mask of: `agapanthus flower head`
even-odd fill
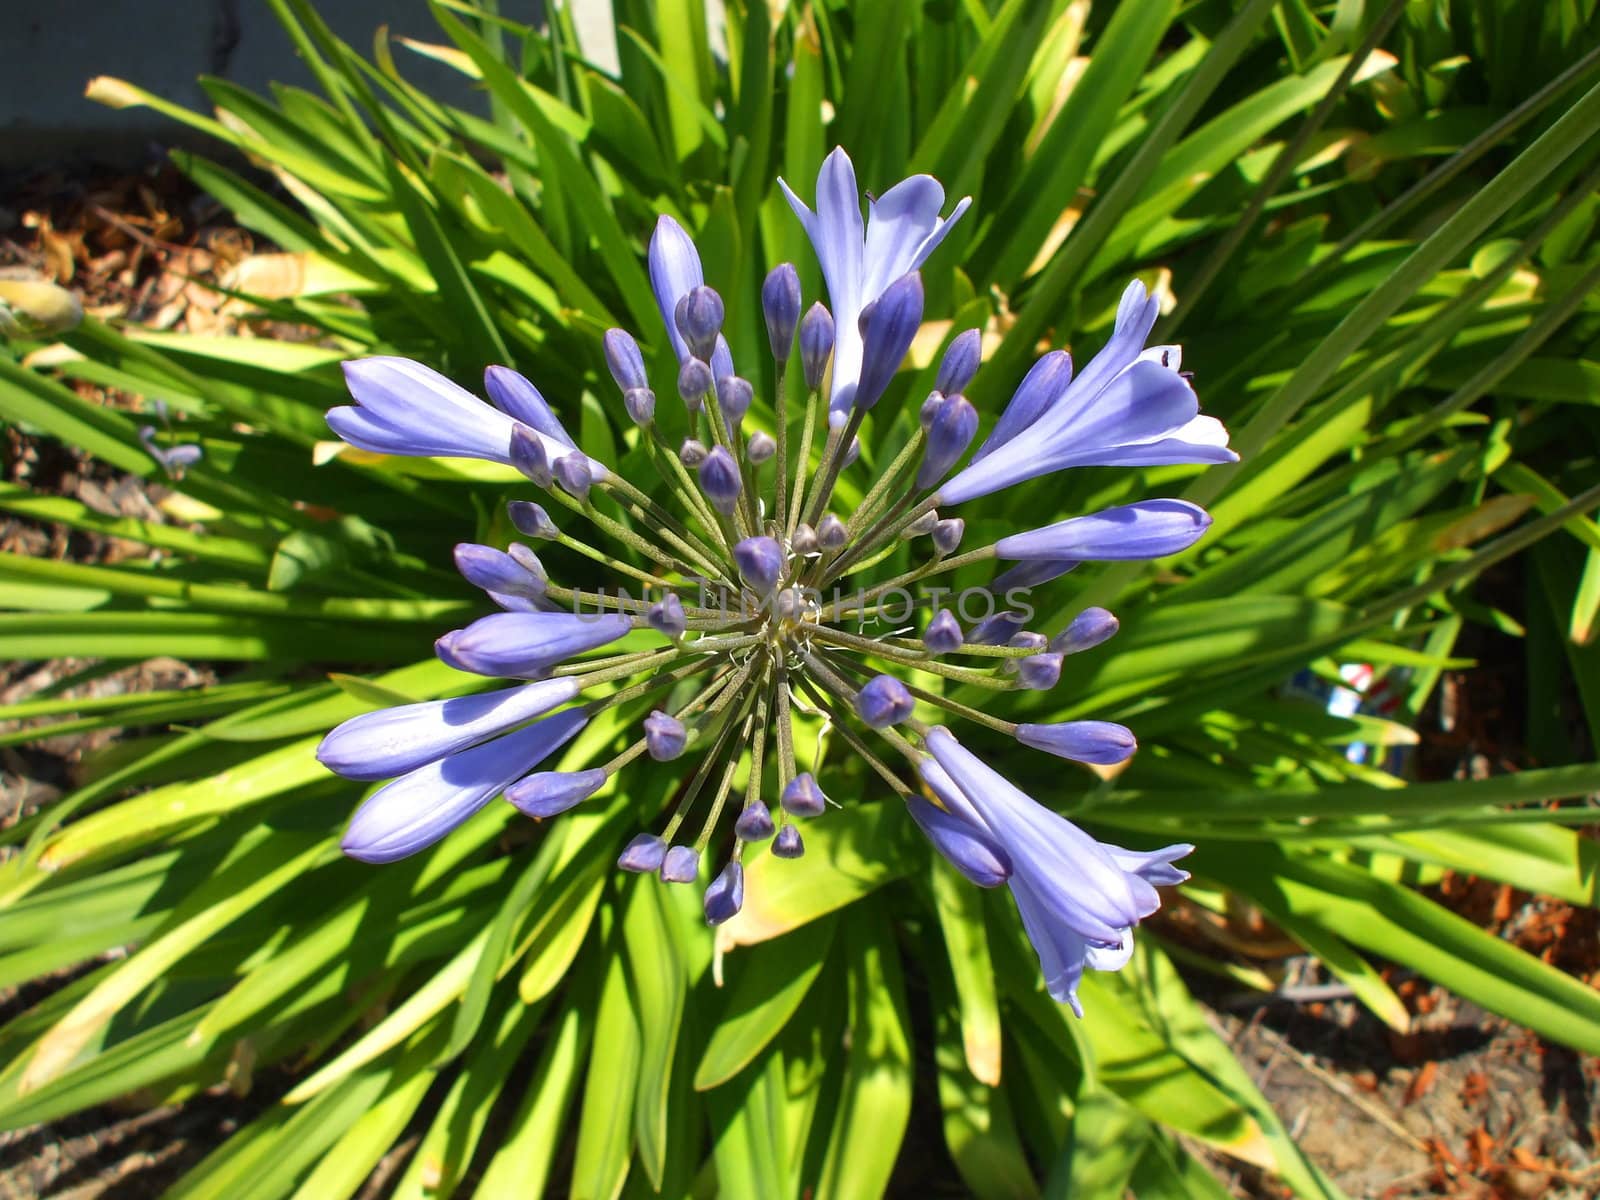
[[[687,400],[688,433],[672,445],[658,426],[645,358],[631,333],[608,330],[601,346],[633,453],[626,473],[580,450],[558,414],[575,406],[504,366],[486,371],[487,404],[429,368],[398,358],[372,358],[345,364],[354,405],[331,411],[328,423],[351,444],[383,454],[476,457],[515,466],[545,496],[508,503],[511,526],[547,551],[551,569],[526,544],[457,546],[456,569],[498,609],[436,639],[439,659],[465,674],[509,681],[499,689],[367,713],[329,733],[318,753],[332,771],[381,785],[354,814],[343,845],[353,857],[384,863],[428,847],[498,796],[538,821],[610,795],[617,774],[666,762],[681,780],[669,807],[619,850],[618,868],[684,885],[704,880],[707,923],[732,920],[744,901],[750,853],[792,860],[806,853],[800,823],[827,821],[836,758],[824,752],[802,769],[797,720],[821,719],[900,799],[933,848],[977,886],[1010,888],[1052,996],[1073,1005],[1083,969],[1115,969],[1131,952],[1133,928],[1160,905],[1156,887],[1182,882],[1182,845],[1141,853],[1102,843],[1016,788],[940,723],[970,717],[992,742],[1100,768],[1129,760],[1135,734],[1113,722],[1009,723],[1000,704],[967,705],[945,697],[960,686],[1002,694],[1058,686],[1066,658],[1104,643],[1118,628],[1109,611],[1087,608],[1051,639],[1006,589],[1044,584],[1085,562],[1151,558],[1186,551],[1205,533],[1210,517],[1183,500],[1142,500],[1021,530],[964,550],[965,502],[1052,471],[1081,466],[1230,461],[1222,426],[1202,415],[1174,347],[1144,348],[1156,308],[1137,282],[1125,292],[1111,339],[1075,378],[1069,356],[1054,350],[1035,363],[974,453],[982,418],[965,393],[981,369],[982,335],[970,329],[951,339],[908,445],[851,478],[869,410],[886,406],[925,312],[921,272],[968,202],[941,218],[943,188],[925,175],[892,185],[863,212],[850,159],[838,149],[823,164],[814,213],[784,188],[819,256],[832,308],[803,306],[798,271],[783,263],[765,278],[759,300],[778,386],[767,396],[737,371],[723,330],[724,300],[708,286],[693,239],[670,217],[657,222],[647,257],[663,335],[678,359],[672,386]],[[1009,563],[979,594],[987,604],[905,602],[908,586],[966,566]],[[601,729],[621,731],[603,756],[576,754]],[[806,408],[792,413],[786,381],[792,370],[804,376]],[[915,565],[896,574],[878,564],[909,555]]]

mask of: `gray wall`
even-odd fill
[[[146,108],[113,110],[83,98],[85,84],[96,75],[117,76],[172,101],[210,114],[210,104],[195,80],[199,74],[217,75],[259,92],[272,80],[313,87],[311,77],[264,0],[0,0],[0,170],[87,159],[130,165],[152,155],[152,143],[197,142],[197,135],[185,136],[176,123]],[[316,0],[319,11],[338,36],[369,58],[374,30],[386,23],[392,34],[432,42],[445,41],[423,0]],[[482,108],[468,81],[457,73],[396,46],[395,57],[404,75],[452,103]],[[537,0],[501,0],[503,15],[532,23],[540,10]],[[575,7],[581,22],[592,27],[596,16],[609,20],[608,0],[579,0]]]

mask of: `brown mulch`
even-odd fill
[[[225,210],[213,199],[197,191],[169,164],[140,173],[74,174],[46,171],[21,180],[3,203],[8,219],[0,223],[0,269],[29,272],[77,291],[88,314],[108,321],[127,320],[155,329],[207,334],[235,334],[243,307],[205,285],[222,280],[257,250],[252,234],[227,222]]]

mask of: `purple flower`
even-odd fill
[[[1074,721],[1057,724],[1021,724],[1017,726],[1016,738],[1025,745],[1066,759],[1090,764],[1111,765],[1121,763],[1130,758],[1138,746],[1132,732],[1123,725],[1100,721]]]
[[[649,384],[641,350],[632,335],[621,329],[614,328],[607,331],[603,338],[603,350],[608,369],[619,389],[625,393],[632,390],[648,388]]]
[[[783,574],[786,563],[782,548],[774,538],[763,535],[744,539],[733,546],[733,558],[742,579],[761,596],[765,596],[773,590]]]
[[[1012,869],[1010,859],[998,842],[984,829],[955,816],[915,795],[907,798],[908,810],[935,848],[968,879],[980,887],[990,888],[998,886],[1011,877]]]
[[[1216,419],[1199,415],[1197,398],[1190,384],[1176,369],[1176,356],[1162,346],[1146,352],[1143,344],[1157,316],[1157,301],[1146,297],[1143,285],[1134,280],[1124,292],[1112,338],[1073,381],[1058,391],[1055,385],[1035,388],[1000,442],[993,436],[970,464],[939,489],[945,503],[960,503],[1054,471],[1077,466],[1123,466],[1234,462],[1238,456],[1227,448],[1227,432]]]
[[[668,850],[664,840],[658,836],[647,833],[640,833],[631,840],[620,855],[617,864],[620,869],[641,874],[655,873],[661,868]]]
[[[1186,501],[1168,499],[1143,501],[1061,521],[1035,530],[1000,538],[995,547],[1000,558],[1051,561],[1106,561],[1152,559],[1185,550],[1207,530],[1212,520],[1204,510]]]
[[[1006,444],[1034,423],[1066,390],[1072,379],[1073,366],[1070,354],[1056,349],[1038,358],[1014,393],[989,436],[974,455],[972,461],[975,465],[993,451]]]
[[[687,744],[688,736],[686,728],[682,722],[668,713],[657,710],[647,716],[644,723],[646,747],[650,756],[657,761],[670,761],[682,755]]]
[[[448,636],[451,665],[475,674],[505,677],[538,677],[569,658],[604,645],[626,635],[632,627],[631,619],[619,614],[589,614],[554,612],[507,613],[489,615]]]
[[[480,544],[462,543],[455,547],[454,556],[457,569],[468,582],[488,593],[502,607],[529,612],[536,606],[517,602],[541,600],[546,593],[547,579],[535,556],[528,552],[531,562],[520,562],[510,554]]]
[[[604,769],[592,768],[573,772],[539,772],[523,778],[505,790],[505,799],[525,815],[537,818],[547,818],[565,812],[590,796],[604,784],[608,777]]]
[[[1150,856],[1135,856],[1097,841],[1070,822],[1034,801],[960,745],[948,731],[938,726],[924,740],[937,771],[922,766],[923,779],[953,814],[988,832],[1013,863],[1009,882],[1031,942],[1037,950],[1051,995],[1080,1012],[1074,991],[1084,968],[1115,969],[1127,961],[1133,927],[1159,907],[1160,898],[1147,874],[1160,870],[1159,879],[1171,878],[1170,862],[1191,848],[1171,846]]]
[[[660,877],[667,883],[693,883],[698,875],[700,852],[688,846],[674,845],[667,850],[659,870]]]
[[[961,648],[965,641],[959,622],[954,614],[948,609],[941,609],[929,623],[923,633],[923,642],[928,653],[935,655],[949,654]]]
[[[461,824],[583,728],[588,718],[585,709],[568,709],[516,731],[423,764],[376,791],[358,808],[340,844],[348,856],[370,863],[391,863],[429,846]]]
[[[512,429],[519,419],[481,401],[431,368],[406,359],[386,355],[344,362],[346,385],[358,405],[334,408],[327,413],[327,423],[340,438],[362,450],[399,456],[475,458],[512,465],[510,450]],[[524,421],[523,425],[533,431],[550,463],[575,452],[570,438],[559,438]],[[590,457],[587,462],[595,480],[607,478],[606,467]]]
[[[894,185],[875,199],[868,200],[870,218],[864,223],[853,164],[843,148],[835,148],[824,161],[816,183],[816,212],[807,207],[781,178],[778,182],[816,251],[827,286],[837,333],[830,401],[830,420],[840,425],[853,406],[862,368],[863,341],[857,322],[863,310],[881,296],[891,283],[921,266],[967,209],[971,198],[962,198],[948,218],[939,218],[945,195],[942,186],[929,175],[915,175]]]
[[[764,803],[752,802],[745,807],[735,822],[735,835],[745,842],[760,842],[772,837],[775,829],[770,811]]]
[[[410,704],[363,714],[345,721],[323,738],[315,753],[326,767],[350,779],[370,781],[391,778],[469,747],[559,707],[579,694],[576,679],[556,678],[484,694]]]
[[[808,389],[815,391],[820,388],[835,342],[835,326],[830,312],[819,302],[813,304],[802,320],[799,333],[803,372]]]
[[[811,773],[803,772],[788,782],[781,792],[780,803],[785,811],[794,816],[808,818],[820,816],[826,811],[827,798]]]
[[[155,441],[156,427],[146,424],[139,429],[138,436],[145,449],[158,463],[169,477],[177,479],[182,477],[184,469],[203,458],[203,449],[197,444],[181,444],[163,448]],[[0,311],[5,306],[0,303]]]
[[[646,619],[650,627],[670,638],[675,639],[682,636],[687,627],[687,623],[682,603],[677,594],[669,593],[660,601],[650,606],[646,613]]]

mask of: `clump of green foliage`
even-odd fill
[[[477,612],[473,591],[447,568],[452,543],[496,540],[515,480],[491,466],[332,454],[322,413],[342,400],[341,358],[400,352],[472,383],[486,363],[510,363],[537,381],[587,451],[643,472],[599,350],[605,328],[658,329],[641,250],[659,212],[695,232],[737,350],[763,344],[756,289],[773,261],[812,262],[773,178],[810,181],[830,145],[848,145],[866,187],[927,170],[975,208],[925,270],[929,314],[1005,336],[971,394],[990,419],[1041,346],[1097,347],[1130,275],[1172,296],[1155,341],[1181,341],[1206,407],[1233,430],[1239,468],[1086,472],[1008,497],[1027,525],[1162,491],[1207,504],[1215,533],[1180,559],[1078,571],[1054,587],[1061,620],[1095,602],[1116,608],[1124,633],[1062,687],[1018,699],[1025,720],[1101,717],[1130,724],[1145,747],[1125,774],[1020,779],[1105,836],[1194,841],[1188,905],[1257,907],[1397,1029],[1409,1018],[1374,960],[1399,963],[1564,1045],[1600,1053],[1600,1002],[1593,990],[1452,914],[1416,888],[1452,868],[1592,906],[1596,855],[1570,828],[1593,808],[1549,803],[1600,789],[1600,765],[1582,760],[1600,730],[1600,526],[1595,525],[1600,79],[1594,3],[992,0],[731,0],[719,27],[696,0],[613,0],[614,69],[563,6],[537,31],[457,0],[434,0],[442,41],[403,47],[453,67],[488,99],[476,113],[414,87],[384,33],[366,57],[334,38],[307,0],[271,0],[320,89],[253,94],[211,78],[215,116],[192,114],[122,81],[96,80],[96,99],[155,107],[249,159],[254,170],[176,151],[182,170],[301,269],[292,295],[246,296],[265,319],[307,329],[306,340],[214,339],[101,323],[0,351],[0,418],[159,482],[135,417],[81,400],[75,380],[162,402],[205,454],[181,478],[182,523],[138,523],[8,484],[0,508],[148,544],[148,559],[98,567],[0,554],[0,649],[13,658],[196,659],[225,665],[216,686],[95,702],[43,697],[0,709],[0,719],[61,718],[55,730],[141,729],[85,763],[78,788],[0,833],[0,987],[77,972],[0,1031],[0,1124],[41,1123],[131,1092],[165,1101],[285,1065],[294,1086],[182,1179],[172,1196],[350,1196],[403,1138],[415,1137],[394,1196],[574,1194],[879,1195],[891,1178],[916,1095],[936,1096],[946,1147],[967,1188],[980,1197],[1222,1195],[1185,1147],[1202,1143],[1276,1173],[1301,1196],[1333,1196],[1188,994],[1173,959],[1259,987],[1270,979],[1153,933],[1124,973],[1086,978],[1081,1023],[1045,997],[1011,905],[958,884],[847,756],[836,767],[851,803],[807,832],[810,854],[770,875],[746,944],[713,946],[696,901],[613,872],[618,847],[677,785],[669,765],[629,772],[626,789],[546,827],[494,805],[427,853],[379,871],[341,858],[337,838],[364,789],[323,771],[312,752],[325,730],[360,711],[470,686],[427,654],[434,635]],[[1523,736],[1541,768],[1472,782],[1409,783],[1345,757],[1344,743],[1402,744],[1471,624],[1526,637],[1530,685]],[[1297,670],[1332,678],[1352,659],[1385,671],[1401,705],[1391,717],[1336,718],[1281,691]],[[876,409],[870,447],[902,443],[917,419],[909,377]],[[1530,581],[1520,618],[1475,584],[1506,562]],[[1571,689],[1582,711],[1554,720]]]

